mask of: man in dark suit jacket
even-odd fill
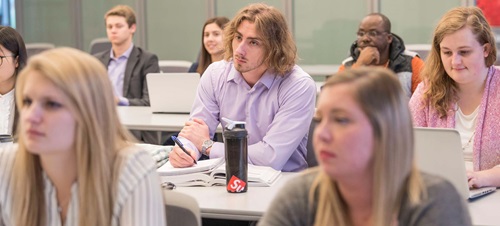
[[[139,47],[133,46],[132,50],[128,59],[126,65],[123,83],[123,95],[129,102],[129,106],[149,106],[149,96],[146,81],[146,75],[149,73],[159,73],[160,71],[158,64],[158,60],[157,56],[144,50]],[[109,65],[110,59],[110,50],[105,51],[95,55],[105,66]]]
[[[123,82],[123,95],[129,102],[129,106],[149,106],[149,99],[148,88],[146,84],[146,75],[149,73],[156,73],[160,72],[160,68],[158,65],[158,57],[155,55],[143,50],[139,47],[133,46],[129,56],[125,70],[125,76]],[[109,65],[110,60],[110,49],[95,55],[105,66]]]
[[[135,12],[129,6],[123,5],[118,5],[109,10],[105,15],[105,20],[107,35],[112,45],[111,49],[94,55],[107,67],[109,77],[115,92],[115,98],[118,105],[127,106],[149,106],[149,96],[146,81],[146,75],[149,73],[156,73],[160,72],[157,56],[144,50],[139,47],[134,46],[132,39],[136,29],[136,25]],[[156,137],[156,133],[148,132],[131,131],[138,139],[148,143],[159,143]]]

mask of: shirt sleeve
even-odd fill
[[[130,104],[128,99],[124,97],[120,97],[122,96],[118,97],[119,99],[119,101],[118,105],[121,106],[129,106]]]
[[[269,126],[267,132],[260,142],[250,145],[248,153],[250,164],[269,166],[277,170],[282,170],[284,166],[288,161],[293,153],[297,151],[300,144],[308,132],[311,121],[313,116],[317,90],[314,82],[311,77],[302,77],[297,81],[293,81],[288,84],[284,84],[279,95],[281,105],[272,122]]]
[[[136,156],[139,160],[129,165],[125,171],[124,175],[128,175],[121,179],[122,187],[121,193],[128,193],[125,198],[119,217],[119,225],[124,226],[140,226],[144,225],[161,226],[166,225],[164,204],[163,199],[163,195],[161,189],[159,177],[156,171],[153,161],[146,151],[137,156]],[[136,177],[142,174],[142,172],[147,172],[143,177],[139,176],[138,180],[130,179],[130,177]],[[127,192],[126,187],[131,190]],[[120,193],[118,199],[120,202]]]
[[[155,174],[151,173],[140,183],[135,188],[132,192],[131,195],[123,207],[120,220],[122,226],[139,226],[143,225],[162,226],[166,225],[165,220],[165,216],[166,216],[164,208],[163,197],[154,195],[155,194],[161,194],[161,188],[159,184],[159,178],[155,176]]]
[[[202,118],[208,126],[209,130],[210,137],[213,137],[219,124],[220,124],[219,117],[220,110],[217,103],[216,94],[214,82],[212,80],[214,76],[217,77],[221,74],[224,73],[223,69],[218,68],[214,69],[213,65],[210,65],[201,77],[199,85],[198,85],[195,98],[191,112],[190,117]],[[198,160],[201,156],[201,150],[198,150],[196,146],[190,141],[182,137],[179,137],[179,140],[188,148],[195,151]],[[212,147],[210,151],[210,155],[212,156],[212,152],[218,148],[224,148],[223,143],[219,143],[215,142]]]
[[[409,102],[409,107],[412,114],[414,126],[419,127],[427,127],[428,125],[427,118],[427,114],[428,110],[427,101],[424,101],[423,96],[424,88],[424,84],[422,81],[417,87],[411,98]]]
[[[419,57],[413,57],[412,62],[412,80],[411,91],[413,94],[418,85],[421,81],[421,79],[420,74],[424,66],[424,64],[423,60]]]
[[[12,214],[12,198],[13,196],[10,182],[12,177],[15,158],[17,150],[17,144],[7,144],[3,143],[0,148],[0,195],[0,226],[12,224],[13,217]]]

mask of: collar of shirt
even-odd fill
[[[14,97],[14,95],[15,91],[14,91],[15,89],[10,90],[12,91],[6,92],[8,93],[1,95],[3,94],[0,94],[0,98]]]
[[[254,87],[258,87],[260,85],[258,84],[262,84],[268,89],[270,89],[273,83],[278,75],[275,75],[272,70],[267,69],[264,73],[254,86]],[[240,84],[244,83],[248,85],[244,79],[241,73],[234,68],[234,65],[228,75],[227,80],[228,82],[232,81],[238,84]]]
[[[70,189],[70,195],[67,210],[66,218],[65,222],[61,222],[61,208],[58,203],[57,196],[57,191],[55,186],[47,175],[43,170],[42,174],[44,182],[44,188],[47,215],[48,221],[51,225],[56,225],[58,226],[63,225],[65,226],[70,225],[74,225],[78,220],[79,207],[78,192],[78,185],[77,181],[73,182]]]
[[[133,42],[128,49],[120,56],[117,58],[115,58],[113,50],[111,48],[110,55],[110,59],[115,60],[122,58],[128,59],[131,53],[134,46]]]

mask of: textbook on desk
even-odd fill
[[[168,162],[161,167],[157,169],[161,179],[161,182],[170,182],[180,187],[185,186],[224,186],[226,183],[226,171],[224,162],[224,158],[208,159],[197,162],[199,163],[191,167],[183,168],[175,168]],[[281,171],[278,171],[270,167],[264,166],[257,166],[249,164],[248,167],[248,182],[249,186],[254,187],[264,186],[264,187],[273,185],[281,175]]]

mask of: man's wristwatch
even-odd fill
[[[212,147],[213,143],[215,143],[211,140],[207,140],[205,141],[204,141],[202,145],[201,154],[204,155],[208,156],[207,150]]]

